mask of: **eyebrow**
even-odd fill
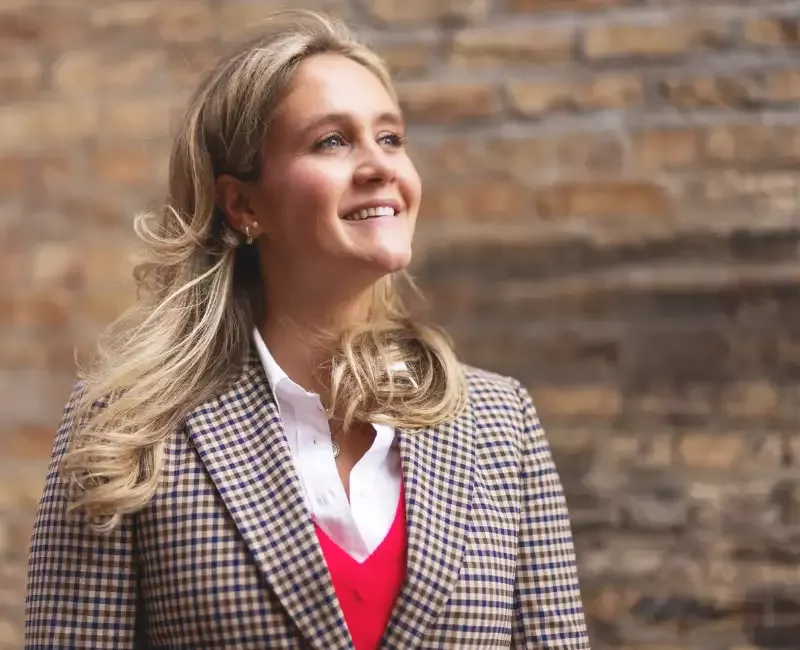
[[[338,123],[346,123],[353,122],[353,115],[346,113],[329,113],[320,116],[312,120],[303,130],[304,134],[314,130],[325,124]],[[401,115],[394,112],[385,112],[378,115],[374,118],[374,123],[390,123],[400,127],[404,127],[405,123]]]

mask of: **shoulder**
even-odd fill
[[[467,386],[468,396],[466,413],[475,447],[475,466],[482,484],[492,492],[492,497],[497,503],[513,503],[520,493],[512,486],[517,486],[523,467],[532,450],[537,459],[546,457],[547,443],[527,389],[516,378],[462,364]]]
[[[470,399],[479,403],[493,400],[498,401],[510,401],[519,405],[521,396],[524,392],[521,383],[515,378],[479,368],[466,364],[462,364],[462,370],[466,379]]]
[[[466,378],[469,408],[478,422],[502,423],[508,427],[520,432],[524,429],[526,411],[531,399],[526,390],[517,379],[462,363],[462,369]]]

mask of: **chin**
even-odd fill
[[[409,265],[411,261],[412,255],[410,248],[402,251],[382,251],[370,257],[369,264],[374,270],[382,275],[390,274],[405,270]]]

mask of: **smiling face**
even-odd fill
[[[411,245],[420,199],[420,179],[404,148],[404,125],[397,106],[377,76],[360,64],[341,55],[319,54],[306,59],[298,67],[287,92],[275,114],[264,142],[262,174],[251,196],[252,216],[265,236],[258,238],[267,283],[309,295],[358,291],[391,272],[405,269],[411,258]]]

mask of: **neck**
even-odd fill
[[[305,292],[278,290],[268,291],[269,299],[266,317],[259,327],[262,338],[278,364],[294,382],[307,390],[324,395],[328,389],[327,378],[318,371],[329,362],[332,354],[331,345],[343,331],[356,324],[364,323],[369,316],[369,306],[372,299],[373,287],[366,290],[333,300],[330,296],[311,297]]]

